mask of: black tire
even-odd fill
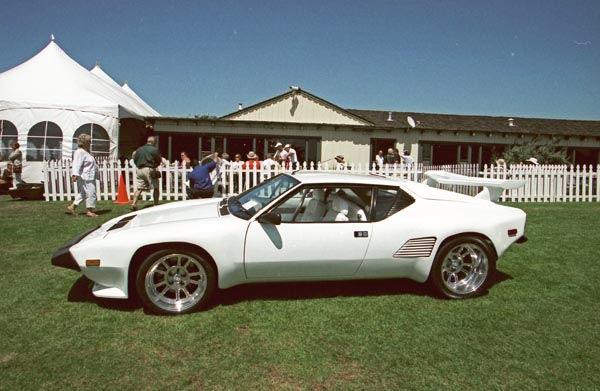
[[[216,275],[213,265],[202,256],[191,251],[172,248],[167,248],[156,252],[147,257],[142,263],[136,274],[136,290],[144,308],[155,314],[167,315],[184,314],[204,308],[214,292],[216,284]]]
[[[431,269],[430,281],[436,291],[445,298],[464,299],[479,296],[485,293],[491,282],[496,270],[496,255],[487,242],[477,237],[471,236],[464,236],[455,238],[445,243],[438,251]]]

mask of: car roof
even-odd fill
[[[340,172],[305,171],[297,171],[290,174],[295,178],[301,182],[307,184],[321,184],[336,183],[334,184],[345,183],[355,185],[367,185],[390,186],[399,186],[399,180],[384,176],[378,175],[355,174]]]

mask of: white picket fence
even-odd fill
[[[600,183],[598,176],[600,165],[593,166],[541,165],[537,166],[527,165],[511,165],[508,169],[502,166],[492,166],[484,166],[480,176],[486,178],[511,179],[525,180],[525,187],[505,191],[501,198],[502,201],[530,202],[600,202]]]
[[[309,171],[342,172],[357,174],[376,174],[402,178],[412,181],[424,181],[423,173],[429,170],[443,170],[463,175],[475,177],[525,180],[526,184],[522,188],[504,191],[501,201],[532,202],[600,202],[600,184],[598,180],[600,166],[547,166],[513,165],[508,168],[504,166],[484,166],[482,170],[475,164],[432,166],[414,165],[410,170],[402,165],[385,166],[380,169],[370,164],[347,164],[344,168],[336,165],[305,163],[297,169]],[[105,160],[99,161],[100,177],[96,184],[98,200],[116,200],[119,189],[119,178],[123,176],[127,193],[129,197],[137,190],[135,166],[130,166],[128,162],[122,164],[118,161]],[[44,162],[43,170],[46,201],[61,201],[72,200],[78,192],[76,183],[71,182],[70,160]],[[282,172],[292,172],[293,170],[280,167],[269,169],[235,169],[230,167],[219,173],[219,188],[223,191],[216,194],[227,196],[240,193],[250,186]],[[187,176],[190,169],[182,169],[177,162],[161,169],[160,200],[183,200],[187,198]],[[440,186],[449,190],[470,195],[476,195],[482,188],[463,186]],[[144,200],[152,195],[143,193]]]

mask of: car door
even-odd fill
[[[301,214],[311,198],[312,189],[303,188],[289,197],[282,203],[271,210],[270,214],[278,214],[282,216],[282,223],[277,225],[256,220],[250,223],[247,231],[245,247],[245,268],[247,277],[252,279],[274,278],[309,278],[347,276],[352,275],[359,269],[369,245],[372,229],[371,222],[344,220],[343,215],[331,209],[333,205],[329,205],[329,217],[323,216],[312,219],[302,218]]]

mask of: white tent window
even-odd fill
[[[59,160],[62,158],[62,146],[63,134],[61,129],[56,123],[48,121],[36,123],[29,131],[27,141],[27,161],[36,161]]]
[[[11,145],[13,142],[17,142],[18,136],[18,132],[16,126],[12,122],[5,120],[0,120],[0,160],[7,160],[9,155],[12,151]]]
[[[77,142],[77,138],[84,133],[90,135],[92,139],[91,146],[91,153],[96,157],[108,157],[110,150],[110,138],[107,131],[101,126],[97,124],[89,123],[81,126],[76,130],[73,136],[73,143],[72,147],[73,152],[78,149]]]

